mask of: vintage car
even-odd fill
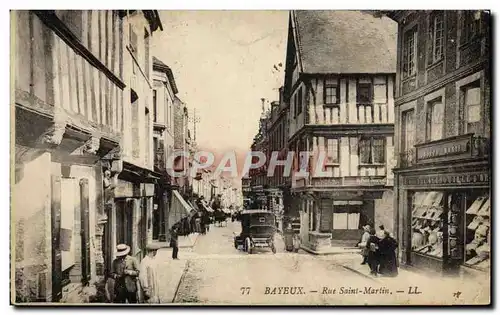
[[[242,232],[234,237],[234,245],[237,250],[241,246],[245,252],[252,254],[256,248],[264,248],[269,247],[273,253],[276,253],[276,248],[274,242],[274,238],[276,231],[276,220],[275,215],[273,212],[266,210],[243,210],[240,216],[241,220]]]

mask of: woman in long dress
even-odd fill
[[[385,231],[383,240],[382,238],[379,243],[380,261],[379,273],[386,276],[394,277],[398,275],[398,270],[396,254],[396,250],[398,247],[397,241],[392,237],[391,237],[389,232]]]

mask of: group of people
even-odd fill
[[[386,230],[384,226],[380,224],[378,233],[370,224],[363,227],[364,232],[358,245],[361,249],[361,253],[363,257],[362,265],[368,264],[370,270],[370,274],[375,276],[379,275],[393,277],[398,275],[398,263],[396,255],[396,251],[398,247],[397,241],[393,237],[390,232]]]
[[[159,248],[156,244],[149,244],[146,248],[147,253],[140,263],[136,258],[130,255],[130,246],[123,244],[119,244],[116,248],[116,257],[112,263],[112,268],[106,284],[106,288],[107,298],[109,302],[118,303],[128,303],[132,304],[141,303],[149,303],[151,304],[160,303],[159,282],[155,261],[155,257]]]

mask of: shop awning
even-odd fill
[[[123,171],[119,174],[119,178],[130,182],[141,183],[157,183],[161,180],[162,174],[144,168],[125,161],[123,163]]]
[[[173,193],[172,205],[172,209],[175,213],[182,214],[191,215],[191,211],[194,211],[195,209],[189,205],[186,201],[180,194],[177,190],[174,190]]]

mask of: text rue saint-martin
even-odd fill
[[[311,293],[318,293],[328,295],[334,294],[343,295],[354,295],[358,294],[369,295],[388,295],[393,294],[393,291],[388,288],[383,286],[381,287],[366,286],[362,288],[352,287],[345,287],[338,287],[340,288],[324,287],[318,291],[308,291]],[[307,294],[307,291],[302,287],[291,287],[286,286],[282,287],[265,287],[264,295],[298,295]],[[407,290],[398,290],[394,292],[399,293],[405,293],[410,295],[419,294],[423,293],[417,287],[413,287],[409,286]]]

